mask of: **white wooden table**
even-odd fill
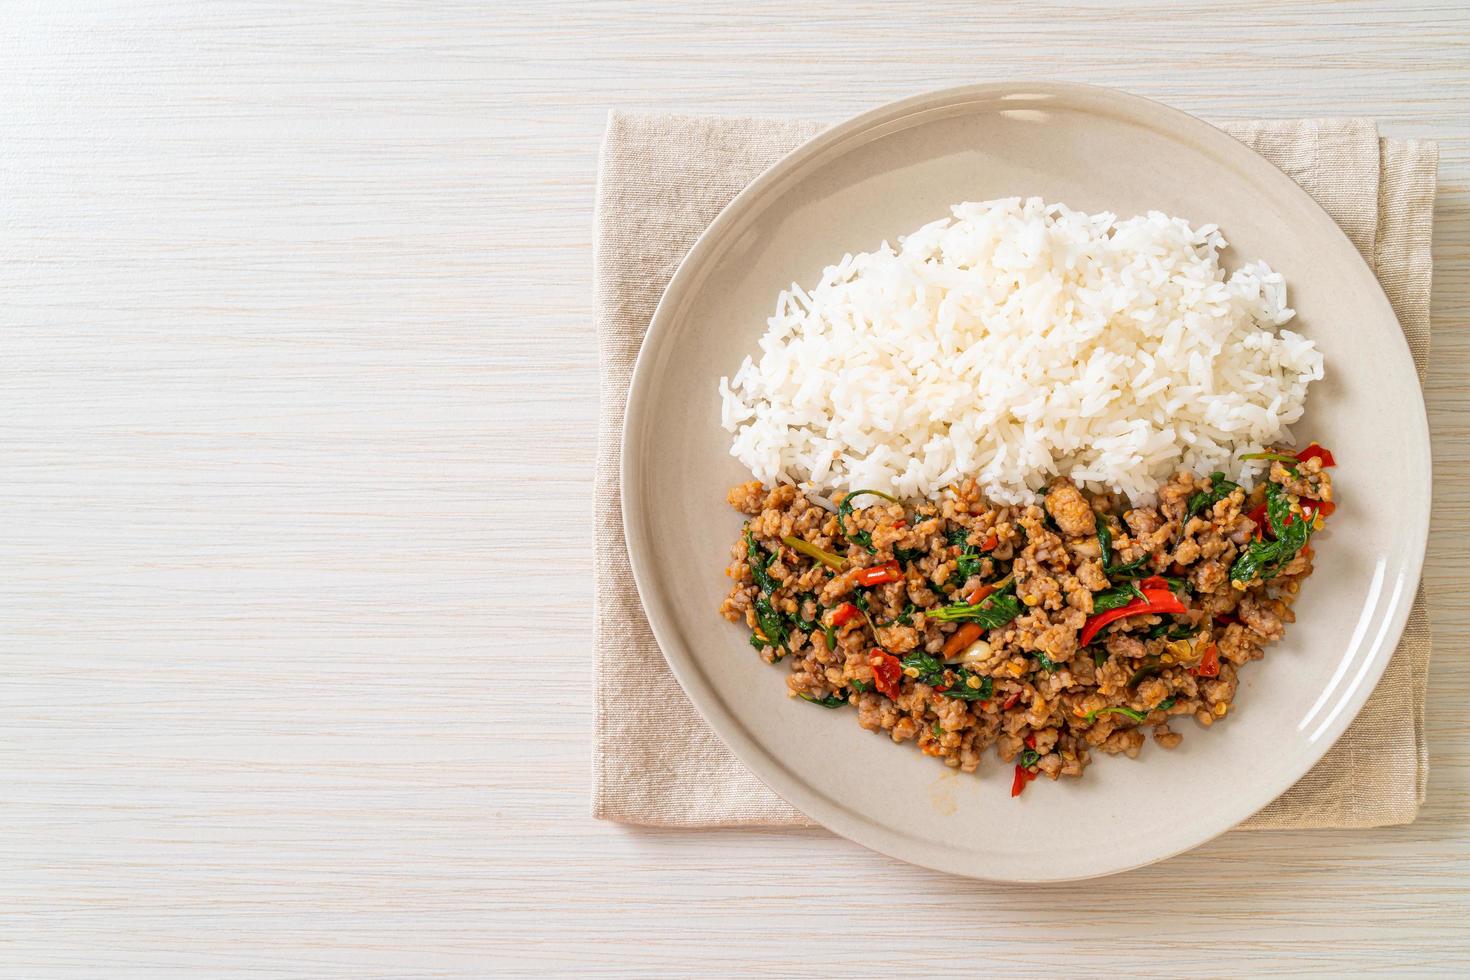
[[[1470,663],[1470,337],[1470,8],[1454,2],[1090,3],[414,3],[42,2],[5,5],[0,71],[0,975],[470,976],[492,972],[1017,974],[1022,975],[1470,970]],[[645,832],[589,819],[591,466],[597,389],[590,317],[590,219],[598,140],[608,107],[839,118],[905,93],[1015,76],[1123,86],[1209,118],[1365,114],[1390,134],[1441,140],[1431,410],[1437,477],[1429,570],[1437,648],[1428,710],[1434,775],[1419,823],[1380,831],[1233,834],[1161,866],[1086,885],[1014,888],[967,882],[897,864],[821,832]]]

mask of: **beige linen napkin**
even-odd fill
[[[635,824],[696,827],[738,825],[809,826],[814,823],[757,780],[706,726],[671,675],[649,629],[630,573],[619,507],[619,447],[631,368],[662,290],[692,243],[729,200],[760,172],[824,127],[819,122],[611,114],[602,150],[596,209],[595,300],[601,376],[601,412],[596,480],[596,716],[593,813],[596,817]],[[1423,380],[1429,346],[1430,246],[1437,154],[1434,143],[1380,139],[1370,119],[1231,122],[1222,127],[1286,172],[1330,213],[1370,264],[1392,302]],[[1423,800],[1427,769],[1423,714],[1431,634],[1421,591],[1396,654],[1360,716],[1322,761],[1290,790],[1241,826],[1249,828],[1365,827],[1411,822]]]

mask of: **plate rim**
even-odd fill
[[[1066,882],[1110,876],[1163,861],[1203,845],[1234,828],[1284,794],[1321,761],[1351,725],[1374,692],[1399,644],[1421,583],[1431,516],[1433,459],[1422,381],[1416,387],[1415,436],[1424,449],[1422,526],[1414,536],[1407,558],[1404,596],[1386,617],[1388,629],[1375,657],[1323,738],[1316,739],[1280,789],[1191,839],[1186,843],[1144,860],[1080,874],[1000,875],[936,864],[900,845],[908,836],[858,814],[839,801],[810,787],[756,743],[736,713],[726,710],[688,653],[675,644],[662,610],[648,599],[652,574],[647,522],[632,496],[638,457],[633,436],[643,427],[654,351],[668,342],[683,295],[698,281],[699,268],[751,205],[814,158],[833,151],[848,139],[931,112],[954,111],[968,102],[992,103],[1005,95],[1079,98],[1117,106],[1125,117],[1203,145],[1214,154],[1233,160],[1245,175],[1268,182],[1310,208],[1327,234],[1338,239],[1360,277],[1366,277],[1383,309],[1397,323],[1397,315],[1375,274],[1339,225],[1310,194],[1266,158],[1217,127],[1189,113],[1152,99],[1104,86],[1066,82],[997,81],[963,85],[919,93],[861,112],[812,136],[766,168],[727,203],[693,243],[663,290],[632,368],[619,447],[619,499],[626,549],[640,604],[665,662],[700,717],[753,775],[779,797],[824,828],[873,851],[921,867],[978,880],[1012,883]],[[1408,343],[1400,328],[1393,356],[1413,362]]]

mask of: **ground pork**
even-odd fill
[[[1161,489],[1156,506],[1131,508],[1115,495],[1086,493],[1065,479],[1052,482],[1040,506],[998,505],[982,498],[970,480],[917,507],[880,501],[839,516],[790,485],[768,489],[753,481],[730,489],[727,502],[747,519],[726,571],[733,585],[719,612],[748,630],[751,644],[767,662],[788,664],[788,693],[826,707],[854,706],[861,727],[886,734],[965,772],[975,771],[991,749],[1005,762],[1051,778],[1081,775],[1095,751],[1137,757],[1149,732],[1167,749],[1182,740],[1169,721],[1188,715],[1207,728],[1226,718],[1238,690],[1237,668],[1263,655],[1266,644],[1283,636],[1302,583],[1312,572],[1313,548],[1282,561],[1269,578],[1231,581],[1232,567],[1254,541],[1271,533],[1248,516],[1265,500],[1264,487],[1233,491],[1209,506],[1191,503],[1212,484],[1208,477],[1179,474]],[[1101,597],[1123,589],[1115,605],[1134,599],[1140,582],[1152,574],[1171,577],[1150,587],[1169,589],[1185,607],[1182,613],[1129,615],[1107,624],[1084,646],[1082,634]],[[1316,458],[1298,466],[1274,464],[1269,478],[1293,499],[1331,500],[1332,481]],[[1106,521],[1112,559],[1106,563],[1097,528]],[[1213,674],[1201,671],[1211,646]]]

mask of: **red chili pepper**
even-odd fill
[[[1337,509],[1336,504],[1330,501],[1320,501],[1305,499],[1300,501],[1304,516],[1310,521],[1319,513],[1325,518],[1330,516]]]
[[[1267,512],[1267,505],[1263,502],[1248,513],[1247,516],[1256,526],[1255,536],[1257,540],[1261,539],[1265,531],[1268,530],[1268,523],[1266,518]]]
[[[992,532],[984,540],[981,545],[981,550],[987,552],[994,550],[999,545],[998,536]]]
[[[980,638],[984,631],[980,625],[973,623],[968,623],[963,625],[953,634],[949,638],[944,645],[942,652],[943,657],[947,660],[954,657],[971,644]]]
[[[1218,677],[1220,667],[1218,657],[1218,647],[1212,643],[1205,650],[1200,664],[1188,672],[1194,675],[1202,677]]]
[[[1296,455],[1297,459],[1304,463],[1313,458],[1320,458],[1323,469],[1336,466],[1335,459],[1331,452],[1313,441],[1306,449]]]
[[[1035,749],[1036,745],[1036,737],[1034,733],[1028,735],[1024,740],[1024,744],[1029,748]]]
[[[1037,773],[1028,771],[1018,763],[1015,767],[1015,774],[1011,790],[1011,797],[1018,797],[1024,789],[1026,784],[1037,777]]]
[[[1186,611],[1184,606],[1172,592],[1166,589],[1142,588],[1144,598],[1136,598],[1125,606],[1099,613],[1087,619],[1079,637],[1079,646],[1086,646],[1103,627],[1117,620],[1131,616],[1143,614],[1155,614],[1182,613]]]
[[[894,522],[892,526],[896,529],[906,527],[908,526],[908,521],[904,518],[900,518]]]
[[[861,614],[859,609],[852,603],[843,603],[834,610],[831,620],[832,627],[839,627],[856,618]]]
[[[1240,624],[1241,620],[1235,615],[1218,615],[1214,617],[1214,621],[1217,625],[1224,626],[1228,626],[1234,624]]]
[[[1313,521],[1319,512],[1325,519],[1336,510],[1336,506],[1333,502],[1304,499],[1299,502],[1304,516],[1308,521]],[[1289,525],[1295,521],[1295,515],[1288,513],[1284,523]]]
[[[902,666],[897,658],[875,648],[869,655],[868,662],[873,674],[875,687],[886,696],[896,699],[898,695],[898,684],[902,674]]]
[[[1153,590],[1172,591],[1170,584],[1163,577],[1155,575],[1144,579],[1139,582],[1140,589],[1144,591]]]
[[[1003,710],[1009,710],[1014,707],[1019,701],[1022,695],[1023,691],[1017,691],[1012,693],[1002,705]]]
[[[860,586],[873,586],[897,581],[903,576],[897,561],[891,561],[883,564],[860,570],[854,576],[855,583]]]
[[[981,585],[971,592],[966,598],[966,602],[971,605],[977,604],[997,590],[997,584]]]

